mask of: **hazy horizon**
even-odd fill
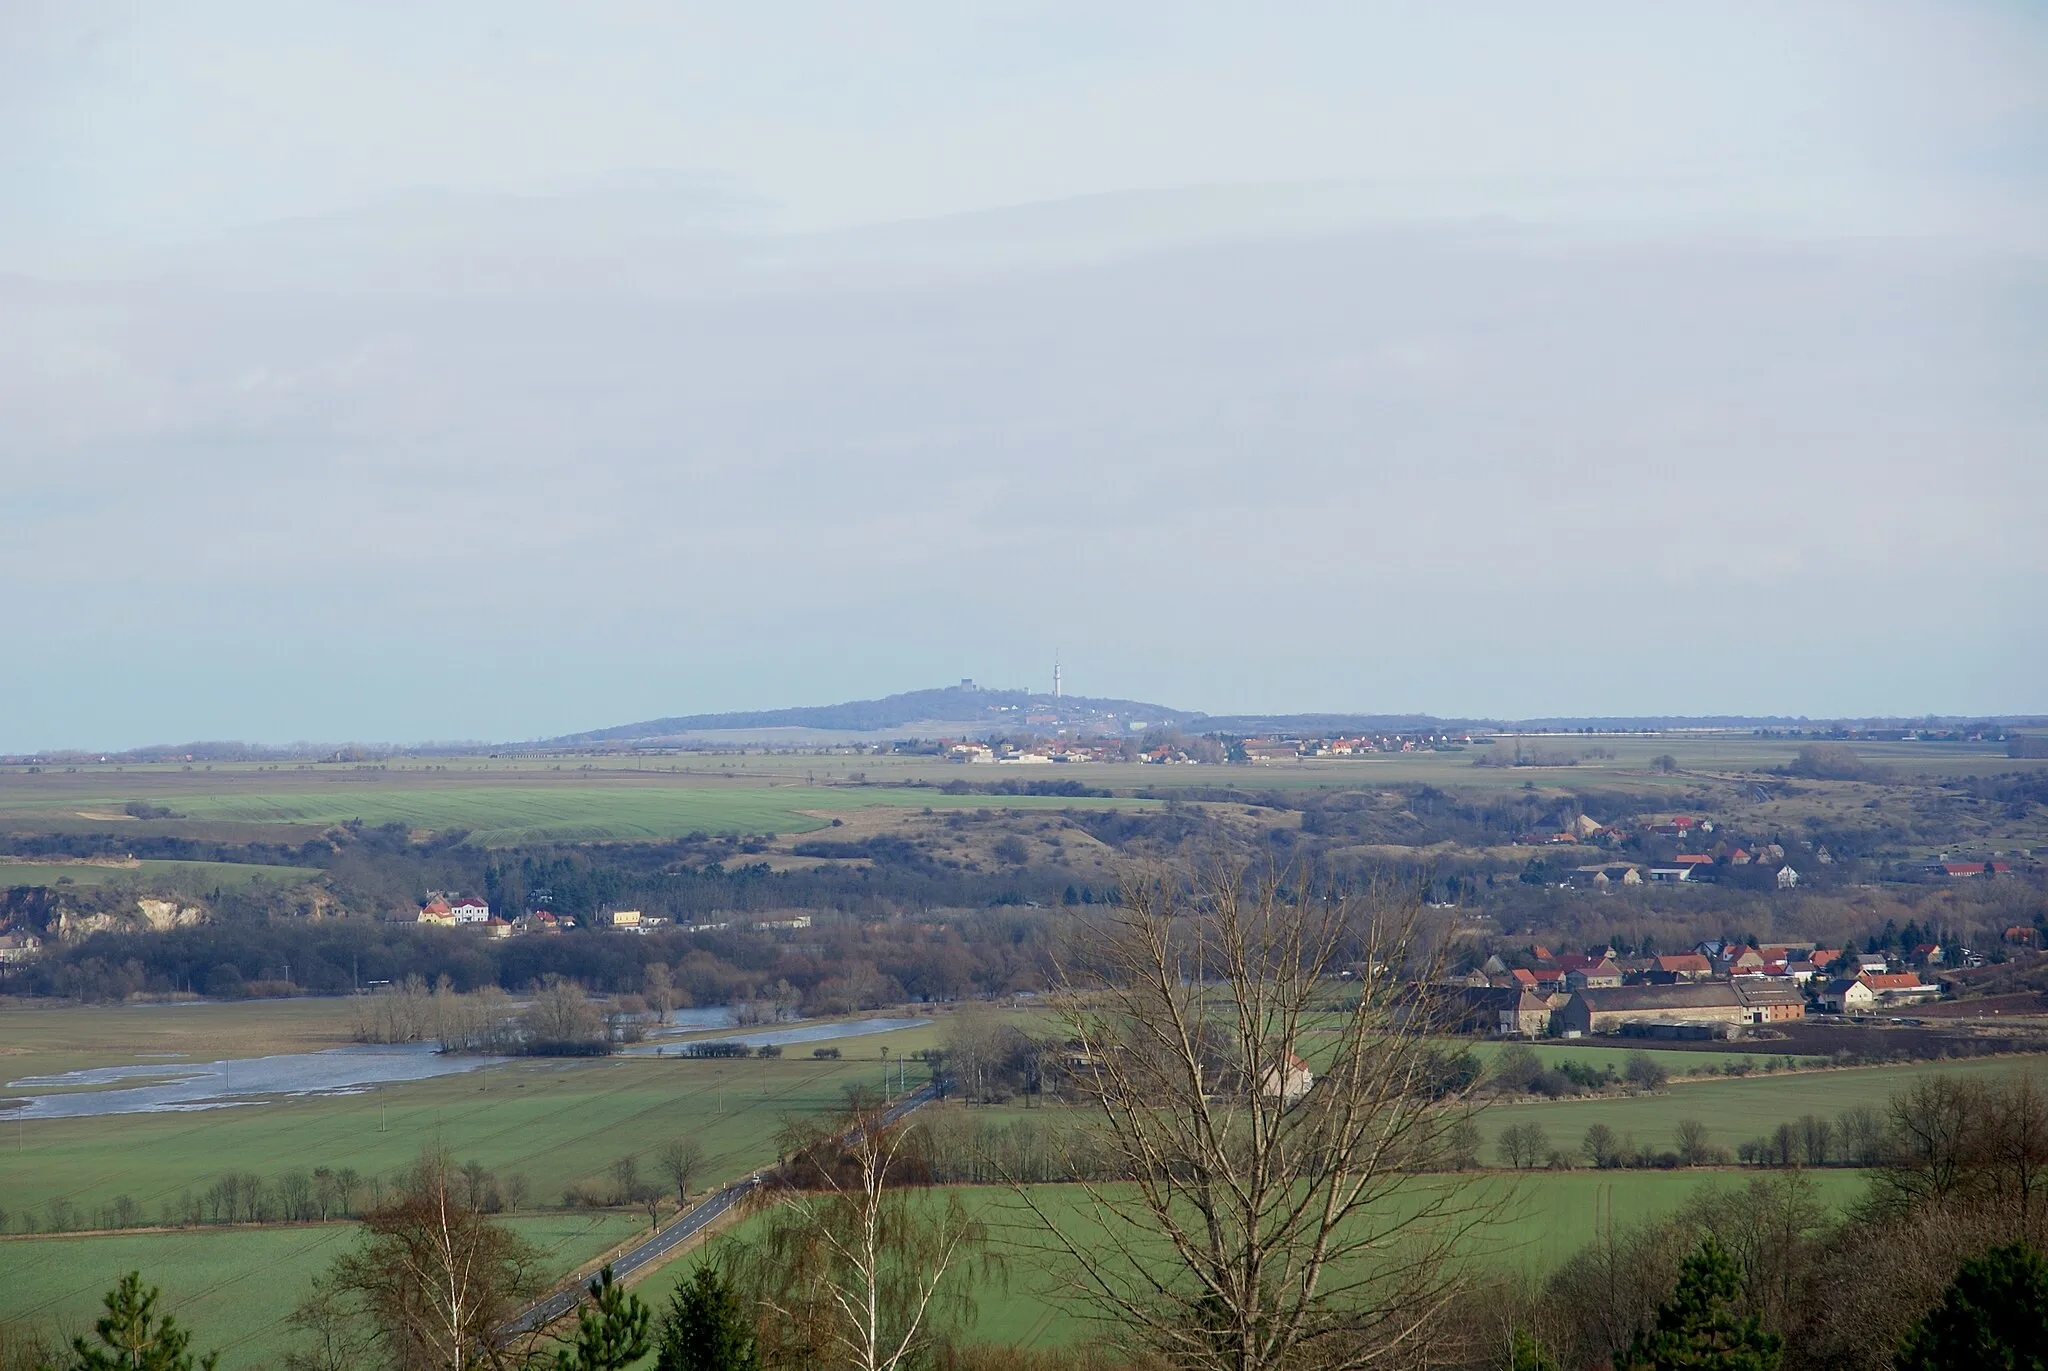
[[[1442,717],[2019,714],[2048,711],[2048,546],[2048,13],[1998,3],[1781,6],[1327,7],[1262,21],[1170,7],[907,6],[876,16],[816,5],[769,16],[661,6],[454,5],[423,15],[238,2],[169,13],[144,4],[24,5],[0,15],[0,508],[14,651],[0,685],[0,751],[128,747],[193,739],[523,740],[672,715],[833,703],[957,680],[1045,684],[1058,651],[1070,692],[1227,713],[1426,713]]]

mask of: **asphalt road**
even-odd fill
[[[729,1209],[761,1183],[759,1173],[720,1189],[611,1262],[615,1276],[621,1279],[641,1267],[659,1261]],[[573,1310],[585,1290],[581,1281],[532,1305],[496,1331],[498,1339],[506,1339],[545,1325]],[[884,1125],[894,1123],[922,1105],[938,1098],[938,1086],[933,1082],[891,1104],[880,1117]]]

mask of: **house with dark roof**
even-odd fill
[[[1559,1015],[1560,1027],[1567,1032],[1587,1034],[1619,1032],[1631,1024],[1684,1024],[1739,1025],[1749,1021],[1747,1010],[1730,985],[1724,982],[1639,986],[1584,990],[1574,993]]]
[[[1806,998],[1797,985],[1789,980],[1772,977],[1743,977],[1732,982],[1732,988],[1750,1023],[1768,1023],[1802,1019],[1806,1011]]]
[[[1458,989],[1451,1005],[1456,1021],[1455,1026],[1459,1031],[1514,1037],[1539,1037],[1549,1032],[1552,1009],[1547,999],[1519,986],[1481,988],[1467,987]]]
[[[1708,958],[1697,953],[1654,957],[1650,974],[1653,982],[1658,984],[1687,983],[1708,980],[1713,977],[1713,967]]]

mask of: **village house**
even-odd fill
[[[486,922],[492,917],[490,906],[484,900],[472,897],[462,897],[449,902],[448,909],[455,924],[481,924]]]
[[[1566,1033],[1601,1034],[1618,1032],[1633,1024],[1709,1024],[1738,1025],[1748,1021],[1748,1012],[1729,984],[1716,982],[1583,990],[1573,994],[1559,1014],[1559,1027]]]
[[[1713,979],[1713,967],[1707,958],[1697,953],[1654,957],[1650,974],[1653,981],[1659,984],[1688,983]]]
[[[501,918],[494,917],[486,920],[478,926],[487,938],[501,939],[510,937],[515,929],[511,922]]]
[[[0,934],[0,964],[14,964],[26,961],[35,955],[41,946],[41,939],[34,934],[23,931]]]
[[[1564,978],[1564,986],[1569,991],[1620,987],[1624,981],[1620,968],[1610,961],[1604,961],[1596,965],[1583,966],[1567,972]]]
[[[1909,960],[1920,965],[1940,965],[1944,959],[1944,950],[1941,945],[1932,943],[1922,943],[1914,947],[1909,955]]]
[[[1451,1006],[1457,1031],[1503,1036],[1538,1037],[1547,1033],[1550,1023],[1551,1007],[1546,998],[1517,985],[1462,987]]]
[[[1939,998],[1940,986],[1924,984],[1915,972],[1867,974],[1859,979],[1873,994],[1878,1008],[1914,1003],[1923,999]]]
[[[2002,935],[2003,941],[2010,945],[2029,947],[2039,946],[2041,941],[2039,930],[2033,927],[2020,925],[2006,927]]]
[[[1866,1012],[1874,1007],[1876,996],[1862,979],[1836,978],[1830,982],[1820,996],[1820,1002],[1824,1009],[1834,1013],[1849,1013]]]
[[[1284,1107],[1290,1107],[1306,1096],[1313,1086],[1314,1077],[1307,1063],[1294,1053],[1288,1052],[1280,1066],[1266,1068],[1262,1082],[1262,1094],[1268,1097],[1278,1097]]]
[[[1724,949],[1723,957],[1716,963],[1719,973],[1726,976],[1761,975],[1766,961],[1757,948],[1730,945]]]
[[[642,926],[642,912],[637,910],[616,910],[598,913],[596,921],[598,926],[619,930],[639,932]]]
[[[452,926],[455,922],[449,903],[445,900],[438,897],[429,899],[418,911],[415,921],[420,924],[438,926]]]
[[[1795,888],[1800,878],[1799,874],[1795,869],[1788,865],[1779,867],[1774,881],[1779,890]]]
[[[1995,876],[2008,874],[2010,870],[2009,863],[1993,861],[1989,862],[1942,862],[1930,864],[1923,869],[1927,874],[1952,878],[1979,877],[1987,875]]]
[[[1773,1023],[1804,1018],[1806,1010],[1806,998],[1797,986],[1786,980],[1766,977],[1747,977],[1732,983],[1733,990],[1747,1014],[1749,1023]]]

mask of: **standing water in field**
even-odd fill
[[[441,1055],[429,1044],[337,1048],[314,1052],[197,1063],[124,1065],[26,1077],[7,1082],[8,1090],[50,1090],[58,1093],[25,1095],[26,1105],[7,1110],[7,1117],[38,1118],[83,1117],[128,1113],[206,1110],[260,1102],[256,1097],[351,1094],[381,1083],[424,1079],[476,1069],[507,1060],[493,1057]],[[147,1080],[150,1084],[120,1085],[130,1080]]]

